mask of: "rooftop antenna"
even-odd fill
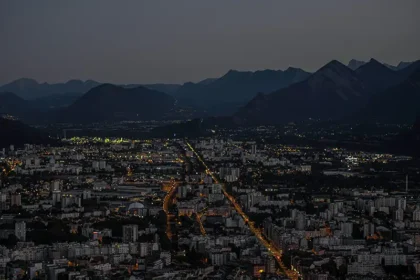
[[[406,176],[406,193],[408,193],[408,173]]]

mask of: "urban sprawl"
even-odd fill
[[[22,147],[7,146],[0,151],[1,184],[0,205],[0,279],[49,279],[53,280],[116,279],[296,279],[320,280],[341,279],[415,279],[420,273],[420,206],[418,181],[420,169],[407,165],[411,158],[396,155],[346,150],[342,148],[320,148],[217,137],[210,138],[134,140],[75,137],[63,140],[56,146],[26,145]]]

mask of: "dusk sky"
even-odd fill
[[[21,77],[34,78],[41,82],[60,82],[72,79],[93,79],[101,82],[124,83],[177,83],[221,76],[230,69],[244,70],[283,69],[292,66],[313,71],[334,58],[346,63],[352,58],[367,60],[372,57],[384,62],[396,64],[400,61],[411,61],[420,59],[420,0],[399,1],[389,0],[361,1],[313,0],[303,1],[258,1],[252,0],[228,1],[158,1],[73,0],[69,1],[45,0],[30,1],[0,0],[0,85]]]

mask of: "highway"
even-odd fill
[[[222,184],[222,191],[225,196],[230,202],[238,214],[241,216],[248,226],[250,231],[254,234],[263,246],[266,247],[269,252],[274,256],[276,260],[279,265],[281,273],[287,275],[291,279],[298,279],[298,276],[296,272],[287,269],[281,260],[282,251],[277,248],[269,243],[263,236],[260,230],[254,226],[254,222],[250,221],[249,217],[245,214],[240,205],[236,202],[235,198],[230,195],[226,190],[225,184]],[[206,172],[211,176],[214,182],[220,184],[220,180],[214,174],[200,156],[191,145],[190,143],[186,141],[187,145],[195,155],[202,165],[206,168]]]

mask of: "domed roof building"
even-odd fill
[[[135,203],[131,203],[128,208],[128,211],[136,209],[142,209],[146,207],[141,203],[139,202],[133,202]]]
[[[142,203],[138,202],[133,202],[135,203],[131,203],[128,207],[128,213],[134,215],[142,216],[146,216],[148,213],[148,209]]]

